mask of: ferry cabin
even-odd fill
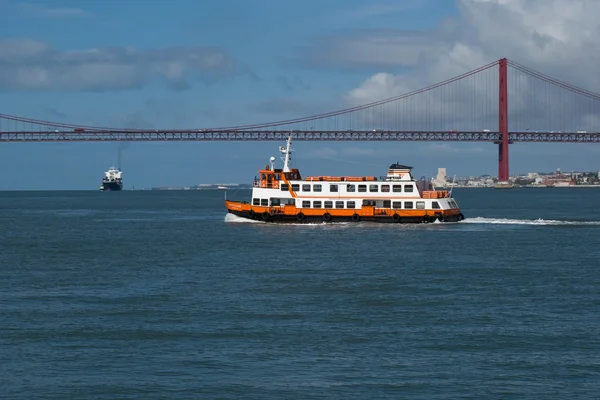
[[[321,176],[302,178],[298,169],[292,168],[287,171],[267,166],[259,172],[259,176],[254,180],[251,204],[246,204],[228,201],[227,207],[229,211],[240,216],[276,222],[331,221],[346,221],[409,222],[458,221],[464,218],[456,202],[447,190],[434,190],[432,183],[427,181],[415,181],[411,175],[411,167],[393,163],[389,168],[387,176],[379,178],[371,176],[359,177],[344,176],[340,177]]]

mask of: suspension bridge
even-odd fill
[[[295,140],[308,141],[432,141],[489,142],[498,146],[498,181],[507,181],[509,177],[509,145],[518,142],[600,143],[600,95],[559,80],[510,60],[504,58],[463,74],[426,87],[412,90],[406,81],[404,94],[382,100],[327,113],[300,118],[257,124],[201,129],[131,129],[78,125],[38,120],[10,115],[0,114],[0,142],[48,142],[73,141],[86,142],[109,141],[284,141],[290,133]]]

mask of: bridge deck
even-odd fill
[[[290,130],[249,130],[245,131],[205,130],[120,130],[87,130],[82,132],[78,131],[41,132],[37,131],[5,132],[0,132],[0,142],[54,142],[58,141],[81,142],[112,141],[285,141],[290,134]],[[450,141],[473,142],[496,142],[500,140],[500,132],[443,132],[387,131],[311,131],[292,131],[294,141]],[[531,132],[509,132],[509,141],[514,142],[564,142],[580,143],[585,142],[600,143],[600,132],[588,132],[584,133],[570,132]]]

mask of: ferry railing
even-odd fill
[[[445,190],[435,190],[433,191],[423,191],[422,194],[422,198],[427,199],[445,198],[449,198],[451,196],[450,195],[449,191]]]
[[[280,187],[278,181],[272,182],[269,183],[269,182],[254,181],[252,187],[257,188],[262,188],[277,189]]]

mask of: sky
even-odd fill
[[[239,0],[199,1],[177,0],[28,1],[0,0],[0,113],[73,124],[150,129],[190,129],[270,122],[324,113],[391,97],[448,79],[504,57],[564,81],[600,93],[600,77],[597,73],[600,3],[596,0],[305,0],[301,2],[274,0]],[[305,175],[383,175],[388,165],[397,161],[414,167],[414,176],[431,176],[444,166],[450,175],[497,174],[497,146],[485,143],[399,142],[295,142],[294,164]],[[192,185],[202,183],[249,183],[283,142],[214,142],[158,143],[132,142],[121,146],[121,164],[126,188]],[[0,181],[0,190],[97,189],[104,171],[117,161],[118,143],[0,143],[0,168],[7,172]],[[533,171],[572,170],[597,171],[600,167],[600,144],[520,144],[510,146],[511,174]],[[535,104],[538,109],[550,110],[544,102],[554,101],[552,93],[537,98],[516,98],[510,105],[522,114],[520,126],[536,124],[523,107]],[[475,124],[470,113],[459,116],[438,116],[444,127]],[[494,97],[474,81],[478,94],[468,100],[480,104]],[[461,105],[461,94],[449,90],[440,94],[444,99]],[[576,118],[597,119],[595,104],[584,106],[591,111]],[[560,97],[565,104],[584,104]],[[562,103],[555,101],[553,106],[565,112]]]

